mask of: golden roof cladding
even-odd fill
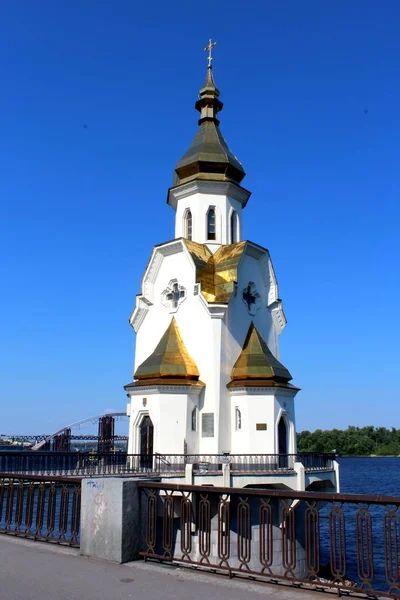
[[[231,376],[232,380],[228,386],[233,384],[234,381],[248,382],[251,386],[251,381],[258,380],[267,380],[286,383],[292,379],[290,372],[284,367],[272,353],[264,340],[253,323],[251,323],[241,352],[232,369]]]
[[[145,385],[149,380],[168,379],[183,379],[197,381],[199,377],[199,372],[195,363],[188,353],[181,336],[174,317],[151,355],[138,367],[134,375],[135,379],[142,381]]]
[[[246,245],[245,241],[234,244],[221,246],[213,255],[206,245],[183,239],[184,242],[191,256],[196,268],[196,282],[201,284],[201,291],[206,300],[211,303],[228,303],[235,290],[235,284],[238,279],[238,267]]]

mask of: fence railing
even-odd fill
[[[266,474],[293,470],[295,460],[303,463],[307,470],[333,470],[334,454],[227,454],[206,454],[176,455],[156,453],[152,455],[128,454],[121,452],[112,453],[48,452],[28,451],[30,452],[0,452],[0,472],[7,473],[28,473],[40,475],[75,476],[149,474],[163,475],[184,475],[187,464],[192,465],[194,474],[217,474],[222,471],[222,466],[229,463],[232,474]]]
[[[138,483],[143,496],[142,509],[146,517],[144,545],[141,552],[142,556],[175,563],[186,563],[208,569],[226,571],[231,575],[235,574],[278,581],[283,580],[319,588],[329,588],[399,599],[400,590],[400,497],[345,495],[341,494],[188,486],[143,481]]]
[[[0,473],[0,533],[73,546],[79,546],[81,499],[81,480],[70,478],[45,477],[30,475],[22,475],[22,476]]]

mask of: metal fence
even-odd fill
[[[277,581],[285,581],[320,588],[330,588],[398,599],[400,595],[400,498],[396,497],[226,488],[143,482],[139,482],[142,495],[142,512],[146,514],[145,539],[141,556],[176,563],[186,563],[208,569]]]
[[[7,473],[28,473],[40,475],[75,476],[148,474],[179,476],[184,476],[186,465],[192,465],[194,474],[217,474],[221,472],[224,464],[229,464],[232,473],[241,474],[250,474],[275,473],[284,471],[293,471],[295,460],[303,463],[307,471],[328,470],[333,470],[334,455],[313,453],[307,454],[222,454],[203,455],[201,454],[183,455],[157,454],[150,455],[128,454],[121,452],[102,453],[62,452],[49,452],[29,451],[27,452],[0,452],[0,472]]]
[[[81,499],[81,480],[70,478],[45,477],[30,475],[22,476],[0,473],[0,533],[23,537],[31,539],[79,547]]]

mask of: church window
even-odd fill
[[[207,214],[207,239],[210,240],[215,240],[216,238],[216,220],[215,209],[216,208],[210,207]]]
[[[185,236],[188,240],[192,240],[192,214],[190,210],[189,209],[186,213],[185,218]]]
[[[236,211],[233,211],[231,215],[230,224],[231,232],[231,242],[232,244],[238,242],[238,216]]]
[[[243,289],[242,296],[243,301],[247,308],[249,314],[254,316],[261,305],[261,295],[257,292],[256,287],[254,282],[249,281],[248,285]]]
[[[241,412],[236,406],[235,413],[235,427],[236,431],[240,431],[242,427],[242,423]]]
[[[194,407],[192,411],[191,420],[191,430],[193,431],[197,431],[197,407]]]
[[[161,301],[163,305],[170,309],[171,312],[176,312],[180,305],[186,298],[186,290],[184,286],[180,285],[176,279],[170,281],[167,288],[163,292]]]

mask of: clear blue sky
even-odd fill
[[[220,118],[223,135],[248,172],[243,185],[254,192],[244,213],[244,237],[270,249],[289,323],[281,338],[281,358],[303,390],[297,397],[297,429],[369,424],[400,427],[399,366],[399,282],[400,4],[398,0],[263,0],[198,3],[190,0],[141,2],[129,0],[2,0],[0,12],[0,202],[0,432],[49,432],[74,420],[110,409],[124,410],[127,402],[123,387],[132,377],[134,334],[127,323],[152,246],[173,238],[174,213],[166,204],[166,192],[172,180],[173,166],[188,146],[197,128],[197,115],[193,106],[207,66],[204,48],[210,35],[217,40],[213,72],[225,106]]]

